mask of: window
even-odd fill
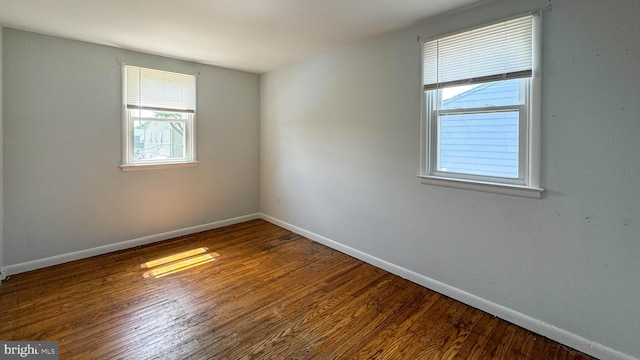
[[[195,105],[196,93],[195,76],[134,66],[125,65],[123,71],[124,96],[123,111],[123,171],[196,165],[195,140]]]
[[[471,30],[426,41],[423,44],[424,129],[423,134],[421,177],[423,183],[539,198],[542,190],[539,186],[539,112],[540,108],[539,63],[539,14],[519,17]]]

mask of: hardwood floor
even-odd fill
[[[379,269],[261,220],[256,220],[146,246],[82,260],[12,276],[0,286],[0,340],[59,340],[60,359],[461,359],[592,359],[585,355]],[[146,262],[201,247],[216,260],[162,277],[154,277],[149,271],[165,265],[140,266]]]

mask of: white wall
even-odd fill
[[[421,25],[264,74],[261,81],[261,171],[260,194],[262,213],[361,254],[385,261],[396,267],[469,294],[520,316],[529,328],[550,330],[546,335],[566,334],[572,345],[596,355],[640,355],[640,312],[637,305],[640,298],[640,140],[640,82],[639,1],[619,0],[613,3],[594,0],[553,1],[553,10],[544,15],[542,184],[546,191],[540,200],[424,185],[418,182],[420,138],[420,47],[416,37],[426,38],[547,6],[548,0],[513,1],[498,0],[474,8],[425,21]]]
[[[109,245],[256,213],[259,209],[259,75],[197,64],[4,28],[4,205],[4,267]],[[197,74],[198,94],[197,139],[199,166],[195,168],[129,172],[121,172],[121,70],[119,62]]]

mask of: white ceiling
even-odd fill
[[[214,65],[257,73],[261,73],[334,49],[409,26],[423,19],[484,0],[0,0],[0,25],[25,30]]]

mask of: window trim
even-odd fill
[[[176,159],[169,159],[138,161],[135,160],[135,148],[133,144],[135,143],[134,119],[128,114],[131,107],[127,105],[127,65],[149,69],[158,70],[193,76],[195,81],[194,88],[195,93],[194,96],[197,97],[197,78],[195,75],[160,69],[122,63],[121,67],[122,91],[121,116],[122,120],[122,162],[120,166],[122,172],[145,170],[156,170],[176,168],[197,167],[198,163],[196,155],[196,110],[166,109],[153,108],[160,111],[179,112],[189,114],[187,119],[182,120],[185,124],[185,157]],[[171,121],[160,118],[153,121]],[[142,106],[140,110],[146,110]]]
[[[518,167],[518,174],[516,178],[502,177],[496,177],[485,175],[477,175],[469,173],[457,173],[438,170],[438,161],[440,153],[439,141],[438,137],[441,130],[441,116],[452,115],[474,114],[508,112],[518,112],[518,145],[519,149],[527,149],[529,108],[528,93],[529,79],[519,79],[518,82],[520,104],[507,105],[487,107],[444,109],[431,109],[429,115],[430,134],[429,141],[429,154],[427,166],[428,174],[442,178],[453,178],[463,180],[509,184],[521,186],[525,186],[527,181],[528,168],[527,164],[528,158],[526,151],[519,151],[518,163],[523,165]],[[430,102],[432,107],[441,102],[442,89],[427,91],[427,101]]]
[[[144,170],[157,170],[179,168],[183,168],[196,167],[199,163],[196,161],[191,161],[189,162],[162,163],[153,164],[149,163],[141,164],[137,164],[121,165],[120,167],[123,172],[137,171]]]
[[[417,175],[422,184],[431,185],[461,189],[478,191],[531,198],[540,199],[544,189],[542,188],[529,186],[507,185],[507,184],[458,179],[452,178],[446,178],[430,175]]]
[[[519,162],[524,156],[527,160],[522,169],[522,181],[510,181],[498,177],[495,182],[489,177],[468,175],[451,177],[449,173],[445,173],[434,171],[436,151],[432,148],[438,147],[434,141],[435,131],[439,117],[435,117],[434,100],[429,94],[430,90],[425,89],[424,78],[421,82],[421,119],[420,173],[418,177],[422,184],[433,185],[479,191],[540,199],[544,190],[540,185],[541,139],[541,89],[542,39],[541,12],[534,12],[532,18],[533,23],[532,34],[532,72],[525,90],[528,104],[525,108],[527,120],[524,136],[519,135],[519,146],[525,145],[521,148]],[[421,48],[421,76],[424,76],[424,43],[435,39],[434,38],[419,42]],[[455,33],[460,33],[480,28],[515,18],[515,16],[476,27],[462,30]],[[441,38],[451,34],[435,37]],[[444,113],[449,111],[439,110]]]

